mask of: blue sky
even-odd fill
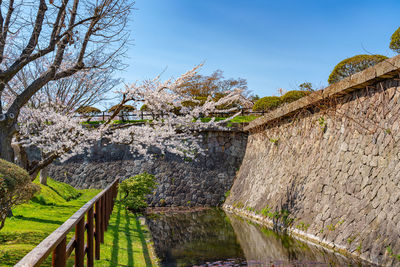
[[[135,9],[129,26],[134,44],[129,49],[125,63],[130,66],[119,75],[123,77],[126,83],[153,77],[166,69],[162,77],[167,78],[171,76],[176,77],[200,63],[205,62],[202,73],[208,74],[217,69],[223,70],[226,78],[245,78],[248,82],[249,89],[260,96],[275,95],[280,87],[286,90],[295,89],[301,82],[310,81],[318,88],[326,85],[329,74],[335,65],[343,59],[358,54],[370,53],[391,56],[395,55],[388,47],[392,33],[400,26],[400,1],[363,1],[321,0],[317,1],[223,0],[136,0]]]

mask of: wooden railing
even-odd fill
[[[104,232],[106,231],[117,193],[119,179],[115,179],[113,183],[108,186],[101,192],[83,206],[63,224],[44,240],[21,260],[14,266],[39,266],[52,252],[52,266],[61,267],[65,267],[67,260],[75,249],[75,266],[78,267],[84,266],[85,258],[85,254],[87,257],[87,266],[93,266],[95,257],[96,260],[100,259],[100,243],[104,243]],[[67,235],[75,226],[75,236],[67,243]],[[85,231],[87,236],[85,241]]]
[[[115,118],[123,121],[135,120],[139,120],[152,119],[158,117],[163,117],[165,114],[155,112],[137,111],[131,112],[124,112],[120,114]],[[208,115],[211,117],[228,117],[233,115],[240,111],[242,116],[254,115],[261,116],[265,114],[265,111],[252,111],[252,109],[241,109],[230,112],[214,112]],[[110,118],[110,116],[113,114],[109,112],[103,112],[99,113],[82,115],[84,114],[76,114],[74,117],[82,118],[93,121],[99,121],[103,122]]]

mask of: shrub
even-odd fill
[[[257,100],[253,107],[253,111],[268,111],[277,108],[282,102],[281,98],[276,96],[267,96]]]
[[[366,69],[380,62],[384,61],[388,57],[381,55],[357,55],[346,59],[338,63],[334,68],[330,75],[328,81],[330,85],[337,82],[356,73]]]
[[[150,111],[150,108],[147,106],[149,105],[143,104],[140,109],[140,111]]]
[[[309,93],[306,91],[292,90],[294,91],[289,91],[286,93],[281,97],[281,101],[284,103],[289,103],[297,100],[307,95]]]
[[[74,111],[80,114],[96,114],[102,112],[97,108],[89,106],[82,106],[75,110],[77,111]]]
[[[129,105],[122,105],[121,111],[122,111],[128,112],[133,111],[137,109],[133,106]],[[109,112],[113,112],[120,106],[118,105],[114,105],[116,106],[112,106],[109,110]]]
[[[308,82],[305,82],[299,85],[299,90],[302,91],[306,91],[310,92],[314,91],[314,89],[312,83]]]
[[[122,182],[119,187],[122,195],[122,201],[127,208],[133,211],[138,212],[144,210],[147,206],[146,199],[146,195],[150,194],[156,187],[157,183],[155,181],[155,176],[145,172],[143,173],[127,179]]]
[[[38,192],[40,188],[39,186],[33,184],[29,175],[25,170],[14,164],[4,160],[0,159],[0,229],[2,229],[4,225],[7,215],[14,207],[18,205],[26,202],[32,198],[36,192]]]
[[[400,53],[400,26],[393,34],[391,37],[391,40],[389,48],[394,51],[398,53]]]

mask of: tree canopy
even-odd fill
[[[335,83],[343,79],[368,68],[387,59],[387,57],[382,55],[357,55],[350,58],[348,58],[340,62],[335,66],[328,79],[328,83],[331,84]]]
[[[102,111],[97,108],[90,106],[82,106],[75,110],[76,113],[83,114],[94,114],[99,113]]]
[[[392,34],[391,39],[391,40],[389,48],[397,53],[400,53],[400,27]]]

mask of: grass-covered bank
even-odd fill
[[[99,190],[90,189],[86,190],[77,190],[70,186],[63,183],[56,182],[50,179],[47,186],[40,185],[41,189],[40,193],[27,203],[20,206],[13,210],[14,217],[6,219],[5,227],[0,231],[0,266],[13,266],[25,255],[56,229],[82,206],[101,191]],[[145,226],[141,226],[138,218],[134,215],[125,210],[123,206],[117,201],[111,218],[108,230],[105,234],[105,243],[101,245],[101,260],[95,262],[96,266],[151,266],[152,263],[149,250],[147,246],[148,233]],[[51,262],[51,257],[42,265],[45,266],[50,266]],[[69,260],[68,265],[73,264],[73,261]],[[69,238],[73,236],[73,232],[70,232]]]

